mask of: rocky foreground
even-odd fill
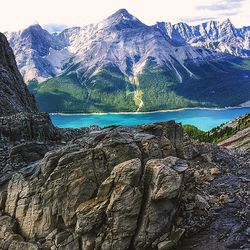
[[[249,249],[249,229],[250,208],[249,204],[250,156],[242,151],[227,150],[215,145],[195,142],[184,137],[181,125],[171,122],[133,127],[114,127],[103,129],[62,130],[54,128],[46,115],[30,115],[20,114],[11,119],[17,128],[25,124],[35,124],[35,129],[26,130],[20,129],[17,137],[7,133],[7,121],[0,123],[1,145],[0,153],[1,161],[0,196],[0,249],[136,249],[217,249]]]

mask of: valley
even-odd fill
[[[249,27],[238,29],[228,20],[220,22],[210,22],[195,26],[179,23],[175,25],[168,23],[160,23],[150,26],[143,23],[125,9],[121,9],[100,22],[82,27],[70,27],[58,33],[51,34],[39,25],[33,25],[21,31],[5,33],[15,54],[18,66],[30,90],[36,98],[40,110],[47,112],[74,113],[115,112],[144,112],[171,109],[199,107],[222,108],[230,106],[237,106],[250,101],[250,87],[249,83],[250,73],[249,44]],[[139,89],[134,88],[134,77],[139,81]]]

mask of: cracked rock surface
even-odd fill
[[[184,137],[182,127],[174,122],[166,122],[132,127],[98,128],[82,130],[74,134],[73,140],[58,144],[44,149],[44,156],[38,156],[31,162],[27,161],[27,151],[34,141],[26,142],[27,150],[20,148],[18,143],[9,147],[12,153],[5,157],[15,159],[16,169],[0,186],[0,203],[1,215],[0,248],[5,249],[170,249],[228,249],[248,249],[248,235],[249,173],[249,155],[241,151],[223,149],[215,145],[194,142]],[[39,152],[43,152],[43,147],[39,148]],[[8,172],[1,175],[8,176]]]
[[[18,232],[13,229],[13,234],[18,234],[29,243],[36,244],[38,248],[67,249],[71,246],[75,249],[145,249],[151,246],[161,235],[169,233],[172,229],[173,219],[178,209],[178,201],[184,177],[184,173],[188,166],[185,160],[177,158],[183,155],[182,142],[182,127],[174,122],[134,127],[123,127],[89,131],[66,145],[50,151],[41,159],[25,167],[32,167],[32,171],[17,171],[6,185],[2,186],[2,193],[4,197],[1,208],[3,215],[14,219],[18,226]],[[6,240],[0,236],[0,246],[5,249]],[[11,249],[19,245],[16,243],[11,245]]]

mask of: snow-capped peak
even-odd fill
[[[137,18],[132,15],[125,9],[121,9],[119,10],[107,18],[108,19],[118,20],[122,19],[123,20],[127,20],[131,21],[138,20]]]
[[[144,24],[138,19],[132,15],[125,9],[121,9],[116,12],[103,21],[102,23],[104,23],[108,26],[119,26],[119,24],[123,26],[117,28],[125,28],[126,26],[126,25],[131,28],[135,28],[145,26],[147,26]]]

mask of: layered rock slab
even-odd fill
[[[8,214],[17,220],[21,235],[28,240],[36,239],[42,246],[63,248],[70,244],[88,246],[86,249],[127,249],[131,248],[140,249],[140,244],[144,248],[151,245],[158,237],[171,230],[171,223],[176,210],[177,199],[182,181],[182,173],[178,173],[178,169],[186,169],[187,167],[185,163],[170,155],[180,156],[182,152],[182,131],[181,126],[171,122],[167,123],[128,128],[124,127],[90,132],[62,148],[47,153],[44,158],[35,164],[35,171],[29,174],[20,172],[14,175],[8,185],[4,213]],[[142,240],[141,235],[146,230],[156,231]],[[142,222],[148,219],[152,215],[155,221],[147,226]],[[164,160],[149,161],[150,159],[168,157]],[[156,227],[156,222],[162,220],[161,226]]]

